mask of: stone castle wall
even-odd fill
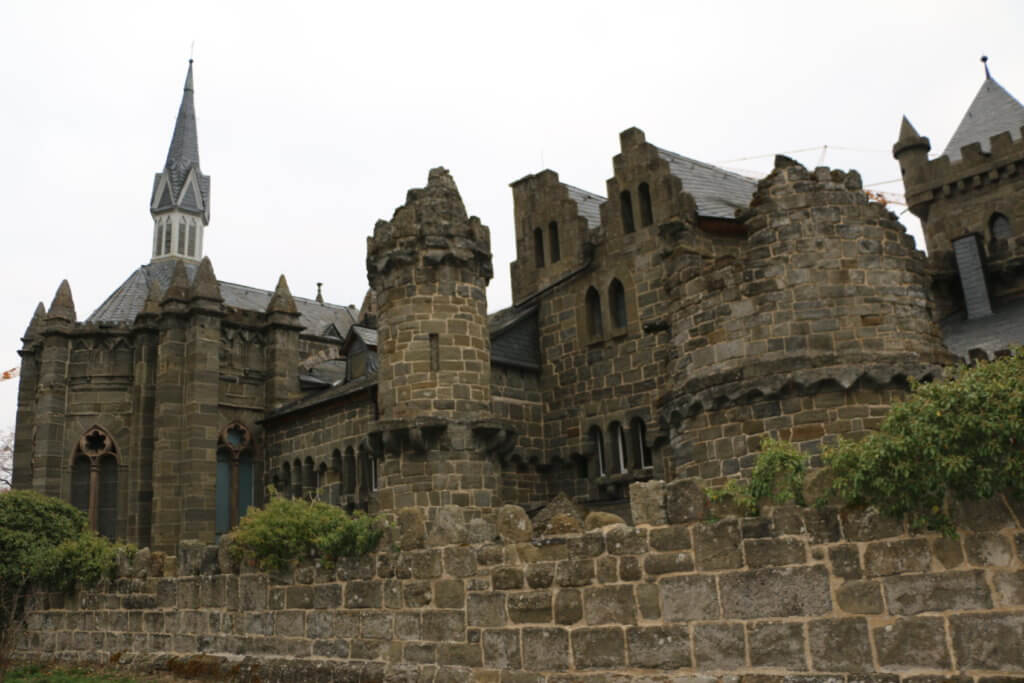
[[[403,549],[344,560],[336,569],[306,567],[272,576],[234,567],[223,548],[185,544],[176,563],[144,551],[109,585],[72,596],[36,595],[19,655],[28,659],[109,664],[132,668],[255,680],[466,681],[552,682],[571,681],[766,681],[1002,681],[1024,676],[1024,506],[996,500],[960,508],[958,537],[907,534],[902,524],[867,511],[778,507],[761,517],[707,521],[703,494],[689,482],[635,484],[634,517],[648,524],[607,526],[580,534],[532,538],[530,521],[519,507],[502,507],[495,523],[479,518],[470,523],[431,528],[416,509],[400,514],[396,537]]]

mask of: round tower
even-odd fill
[[[368,241],[367,264],[368,280],[376,295],[378,315],[378,440],[380,507],[451,504],[488,506],[494,503],[499,467],[488,455],[486,442],[494,437],[485,426],[491,416],[490,340],[487,323],[486,287],[493,274],[488,228],[467,214],[454,181],[444,168],[431,169],[426,187],[409,191],[405,205],[397,209],[390,221],[379,221]]]

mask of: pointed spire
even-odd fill
[[[900,141],[909,140],[916,138],[920,138],[919,134],[906,116],[904,115],[900,126],[899,139]]]
[[[982,152],[987,153],[991,151],[990,138],[1008,131],[1013,139],[1019,140],[1021,127],[1024,126],[1024,106],[988,74],[986,65],[986,77],[964,116],[943,152],[951,161],[961,160],[961,148],[979,142]]]
[[[76,313],[70,287],[68,280],[64,279],[61,283],[50,306],[47,318],[49,320],[59,319],[74,323],[76,320]]]
[[[219,302],[223,300],[220,292],[220,288],[212,267],[212,263],[209,257],[204,257],[201,262],[194,278],[191,289],[191,298],[196,299],[200,298]]]
[[[984,67],[986,80],[990,80],[991,78],[988,65],[988,57],[985,55],[983,55],[980,61],[983,63]]]
[[[40,327],[45,321],[47,314],[44,304],[40,301],[37,306],[26,330],[23,336],[26,338],[33,337],[38,331]]]
[[[925,160],[927,157],[927,152],[931,149],[929,139],[920,135],[908,118],[904,115],[901,122],[898,141],[893,145],[893,154],[894,158],[900,159],[901,155],[908,150],[917,149],[917,156],[922,156]]]
[[[176,260],[174,269],[171,281],[162,299],[162,305],[172,301],[186,302],[189,298],[189,279],[183,261]]]
[[[190,59],[181,102],[179,108],[174,131],[165,166],[169,169],[186,169],[193,165],[199,166],[199,158],[196,121],[195,116],[192,60]]]
[[[277,285],[266,310],[267,313],[276,313],[297,314],[297,309],[284,275],[282,274],[279,279]]]

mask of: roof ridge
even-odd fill
[[[680,154],[676,152],[653,145],[660,153],[673,156],[677,158],[705,168],[714,170],[756,186],[757,180],[729,170],[719,166]]]

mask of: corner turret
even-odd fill
[[[927,165],[928,153],[931,148],[929,139],[920,135],[905,115],[901,123],[898,141],[893,146],[893,156],[899,162],[904,185],[918,182]]]

